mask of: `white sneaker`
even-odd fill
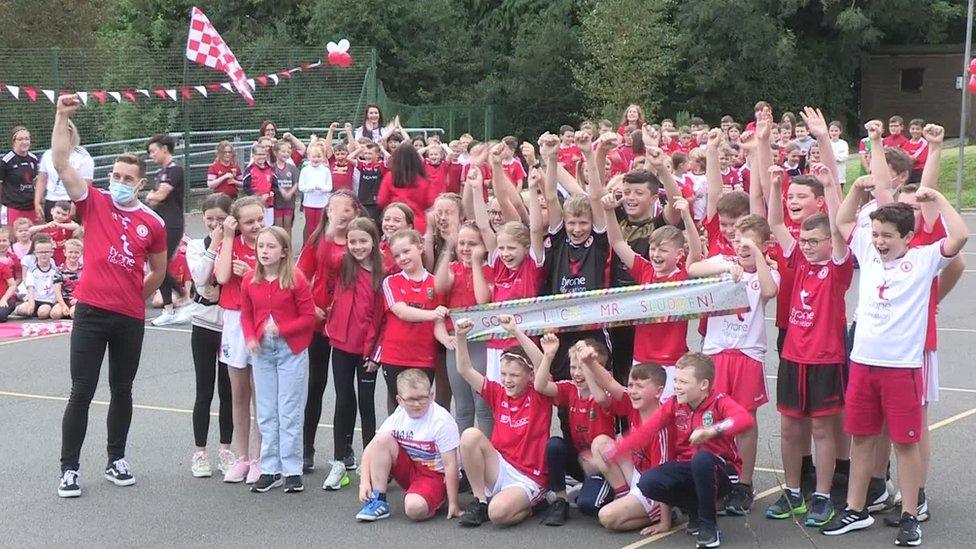
[[[350,482],[345,465],[340,461],[331,461],[330,463],[331,469],[324,482],[322,488],[329,491],[335,491],[340,490],[343,486],[347,486]]]
[[[208,478],[212,476],[212,468],[207,455],[205,451],[203,452],[195,452],[192,458],[191,471],[193,477],[200,478]]]
[[[163,326],[175,324],[180,323],[175,313],[171,311],[167,311],[163,310],[165,311],[152,320],[151,323],[154,326]]]
[[[184,324],[190,322],[192,319],[192,307],[189,305],[178,308],[173,315],[176,317],[178,324]]]
[[[218,453],[218,470],[222,473],[226,474],[233,466],[236,461],[236,457],[232,451],[228,449],[220,449]]]

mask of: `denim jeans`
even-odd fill
[[[261,453],[261,470],[263,474],[280,474],[290,476],[302,474],[302,454],[304,409],[307,396],[308,358],[307,349],[295,355],[282,337],[264,336],[260,348],[252,355],[253,375],[257,406],[257,422],[262,436]]]

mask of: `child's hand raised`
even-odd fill
[[[684,217],[686,213],[690,215],[690,206],[689,201],[682,197],[678,197],[673,199],[672,200],[672,207],[677,211]]]
[[[928,124],[922,129],[923,137],[927,140],[929,144],[943,144],[944,136],[945,131],[943,127],[935,124]]]
[[[708,131],[707,146],[709,148],[716,148],[723,142],[724,136],[720,128],[713,128]]]
[[[937,200],[943,196],[942,194],[935,190],[931,188],[927,187],[920,187],[915,194],[916,200],[920,203],[933,202]]]
[[[492,168],[500,168],[502,160],[502,155],[504,151],[506,146],[502,143],[498,143],[491,148],[490,153],[488,157],[489,162]]]
[[[466,184],[471,187],[475,191],[479,191],[482,189],[484,182],[483,174],[479,168],[472,166],[469,170],[466,177]]]
[[[872,120],[867,122],[864,126],[867,131],[870,140],[879,140],[882,138],[883,128],[883,123],[879,120]]]
[[[660,143],[660,132],[652,127],[651,125],[645,124],[641,128],[642,134],[642,140],[645,146],[645,149],[652,147],[659,147]]]
[[[619,196],[615,193],[612,192],[607,194],[602,197],[601,202],[603,207],[607,212],[611,212],[615,210],[619,207],[622,201],[622,197],[617,197]]]
[[[615,133],[607,133],[599,137],[598,144],[598,149],[604,153],[608,153],[616,148],[619,144],[619,135]]]
[[[529,173],[528,180],[528,189],[535,189],[539,188],[543,177],[542,172],[539,168],[531,168]]]
[[[649,166],[651,171],[656,172],[660,174],[662,170],[666,170],[665,163],[665,153],[659,148],[653,147],[645,150],[645,163]]]
[[[539,137],[540,154],[543,158],[550,159],[556,155],[559,143],[559,138],[551,133],[547,132]]]
[[[517,323],[515,319],[512,315],[504,314],[498,316],[499,325],[503,327],[507,331],[512,334],[515,334],[518,330]]]
[[[524,159],[532,166],[535,162],[535,148],[531,143],[524,141],[520,146],[520,150]]]
[[[551,358],[555,356],[559,347],[559,340],[556,334],[550,332],[542,336],[540,340],[540,344],[543,351],[544,355]]]
[[[800,114],[808,129],[810,134],[816,139],[827,137],[828,133],[828,126],[825,118],[820,109],[814,109],[810,107],[804,107]]]
[[[457,339],[463,339],[473,330],[474,324],[472,320],[467,318],[461,318],[454,322],[455,333]]]
[[[875,188],[875,183],[871,175],[866,175],[858,177],[853,184],[856,187],[861,189],[866,192],[872,192]]]
[[[592,137],[589,132],[585,131],[576,131],[574,137],[574,142],[584,153],[592,150]]]

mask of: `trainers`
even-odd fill
[[[178,319],[176,314],[172,311],[168,311],[164,310],[160,315],[154,318],[150,323],[154,326],[163,326],[175,324],[180,323],[179,319]]]
[[[869,513],[873,513],[883,511],[889,508],[893,505],[891,494],[884,479],[872,477],[869,483],[866,502],[867,502],[866,508]]]
[[[820,495],[815,494],[811,500],[808,512],[804,522],[805,526],[818,527],[824,526],[835,516],[835,511],[830,498]]]
[[[175,310],[174,314],[175,320],[174,324],[184,324],[192,320],[192,308],[189,306],[182,306]]]
[[[75,470],[66,470],[61,473],[58,490],[58,496],[64,498],[78,497],[81,495],[81,491],[78,481],[78,472]]]
[[[313,472],[315,468],[314,459],[314,453],[310,454],[303,455],[303,472],[306,474]]]
[[[325,480],[322,486],[322,490],[336,491],[345,486],[349,485],[350,481],[348,474],[343,463],[339,461],[332,461],[330,471]]]
[[[113,461],[105,470],[105,478],[117,486],[130,486],[135,484],[136,480],[132,474],[130,467],[126,460],[124,458]]]
[[[198,451],[193,454],[191,464],[191,472],[193,477],[198,478],[207,478],[212,476],[212,468],[207,455],[206,451]]]
[[[921,529],[917,518],[905,512],[901,516],[898,535],[895,540],[896,546],[916,546],[921,545],[922,537]]]
[[[751,485],[739,483],[733,483],[729,496],[726,502],[725,510],[727,515],[742,516],[746,515],[750,508],[754,498],[753,490]]]
[[[924,488],[919,490],[918,497],[918,505],[916,511],[916,518],[919,523],[927,521],[930,517],[927,502],[925,495]],[[886,517],[884,520],[885,525],[892,527],[899,527],[901,524],[901,516],[893,513],[893,516]]]
[[[874,519],[866,510],[858,512],[847,508],[842,513],[834,515],[834,518],[821,528],[821,534],[833,536],[845,534],[852,531],[864,529],[869,527],[874,524]]]
[[[568,520],[569,510],[569,504],[564,498],[557,498],[550,507],[542,523],[547,526],[564,526]]]
[[[364,504],[356,516],[356,520],[372,522],[390,517],[390,508],[388,502],[383,500],[379,499],[379,493],[374,490],[372,495]]]
[[[218,453],[218,470],[225,475],[234,465],[236,461],[236,457],[232,451],[228,449],[221,449]]]
[[[277,487],[282,486],[283,482],[281,474],[261,474],[251,487],[251,492],[258,493],[263,493]]]
[[[721,533],[715,526],[701,525],[697,535],[697,547],[702,548],[715,548],[721,546]]]
[[[686,526],[686,534],[693,536],[697,536],[700,530],[699,519],[695,516],[689,516]]]
[[[807,509],[805,501],[801,494],[795,494],[788,489],[783,491],[779,499],[773,504],[768,507],[765,514],[766,518],[780,520],[789,518],[792,516],[800,516],[807,513]]]
[[[250,460],[248,470],[246,478],[244,482],[249,485],[255,484],[261,476],[260,459]]]
[[[465,510],[460,517],[459,524],[464,527],[477,527],[488,521],[488,504],[485,502],[481,502],[476,499],[469,503]]]
[[[229,483],[239,483],[244,481],[248,475],[250,466],[250,462],[244,457],[238,457],[231,467],[225,472],[223,481]]]
[[[284,478],[284,493],[295,493],[302,492],[304,488],[302,477],[301,475],[291,475]]]
[[[357,470],[357,464],[355,454],[351,451],[341,460],[347,470]]]

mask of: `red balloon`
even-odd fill
[[[976,75],[972,75],[968,83],[967,89],[971,94],[976,95]]]
[[[342,53],[338,65],[343,68],[348,68],[352,64],[352,60],[351,56],[347,53]]]
[[[352,58],[348,53],[344,52],[335,51],[329,53],[327,57],[329,64],[335,65],[344,68],[348,68],[352,63]]]
[[[969,72],[972,74],[976,73],[976,58],[972,58],[969,64]]]
[[[339,60],[341,57],[341,53],[339,52],[330,52],[328,55],[327,59],[329,63],[330,64],[337,65],[339,64]]]

